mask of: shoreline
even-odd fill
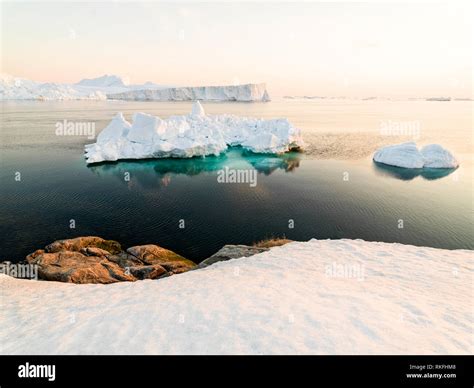
[[[28,255],[25,260],[13,263],[9,261],[0,261],[0,275],[6,275],[19,280],[30,280],[63,283],[88,284],[111,284],[123,282],[133,282],[141,280],[157,280],[190,271],[200,270],[217,263],[251,257],[278,247],[292,243],[304,243],[308,241],[290,240],[285,238],[269,238],[249,245],[241,244],[227,244],[210,256],[197,263],[187,259],[174,252],[155,244],[143,244],[122,250],[120,243],[113,240],[107,240],[94,236],[82,236],[70,239],[58,240]],[[313,238],[309,241],[334,242],[354,241],[369,244],[384,244],[399,247],[417,248],[429,250],[468,253],[474,252],[474,250],[461,248],[449,249],[392,242],[370,241],[362,239],[317,239]],[[111,277],[96,275],[91,277],[91,272],[98,263],[103,264],[110,271],[110,265],[116,262],[123,271],[116,273]],[[11,271],[7,273],[9,266],[18,268],[25,272],[37,274],[40,267],[39,276],[32,276],[24,277],[11,275]],[[67,271],[89,272],[85,277],[68,275],[63,276]],[[117,249],[112,253],[98,247],[111,246]],[[61,266],[63,273],[49,273],[52,265],[56,271]],[[64,255],[71,255],[70,259],[64,260]],[[177,263],[169,265],[170,261]],[[33,265],[36,269],[32,270]]]
[[[47,282],[29,282],[0,275],[0,283],[3,293],[2,354],[178,354],[418,354],[421,348],[426,354],[469,354],[472,350],[469,295],[472,288],[472,251],[462,250],[452,251],[395,244],[365,242],[361,240],[313,240],[305,242],[293,242],[250,257],[216,263],[205,268],[154,281],[116,283],[107,287],[99,284],[79,286]],[[19,324],[17,317],[25,314],[32,318]]]

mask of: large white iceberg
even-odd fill
[[[106,96],[110,99],[124,100],[155,101],[191,101],[195,100],[210,101],[243,101],[247,102],[256,101],[271,101],[266,88],[265,82],[258,84],[249,84],[239,85],[217,86],[187,87],[170,88],[158,90],[150,90],[150,89],[126,91],[121,93],[109,94]]]
[[[229,146],[241,146],[253,152],[260,153],[282,153],[303,147],[303,141],[299,130],[291,125],[287,119],[279,119],[267,120],[226,115],[206,115],[200,103],[195,101],[190,115],[172,116],[165,120],[143,113],[135,113],[131,124],[124,119],[122,113],[118,113],[107,127],[98,135],[96,143],[85,146],[85,155],[88,163],[93,163],[123,159],[163,158],[170,157],[185,158],[199,156],[218,155],[225,151]]]
[[[373,159],[374,161],[388,165],[405,168],[456,168],[459,164],[455,157],[447,150],[440,145],[436,144],[431,144],[426,146],[419,150],[414,142],[405,143],[383,147],[375,152]]]

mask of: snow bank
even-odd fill
[[[85,155],[88,163],[94,163],[104,161],[115,161],[121,159],[164,158],[169,157],[187,158],[197,156],[218,155],[227,150],[228,146],[241,146],[253,152],[262,153],[283,153],[293,149],[303,147],[303,142],[299,130],[291,125],[286,119],[265,120],[227,115],[207,116],[199,102],[195,102],[190,115],[172,116],[165,120],[143,113],[136,113],[131,124],[124,119],[122,114],[118,113],[109,125],[98,135],[96,144],[85,145]]]
[[[447,150],[442,147],[441,145],[435,144],[428,145],[419,150],[414,142],[408,142],[400,144],[387,146],[377,150],[373,157],[374,161],[385,164],[405,168],[456,168],[459,164],[455,157]]]
[[[108,99],[129,100],[137,100],[142,101],[146,100],[167,101],[188,101],[192,100],[213,101],[269,101],[270,99],[264,83],[259,84],[248,84],[242,85],[220,86],[186,87],[172,88],[157,90],[136,90],[113,94],[108,94]]]
[[[473,354],[472,284],[473,280],[472,251],[456,251],[355,240],[312,240],[308,242],[294,242],[251,257],[217,263],[206,268],[162,279],[107,285],[82,285],[22,280],[0,275],[1,300],[0,335],[1,354]]]

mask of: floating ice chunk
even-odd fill
[[[303,147],[303,141],[299,130],[291,125],[286,119],[266,120],[228,115],[222,115],[212,116],[206,115],[200,103],[196,102],[193,107],[191,114],[182,116],[172,116],[164,120],[154,116],[143,113],[134,114],[132,125],[125,121],[121,114],[117,115],[98,137],[96,143],[85,146],[85,154],[88,163],[124,159],[161,158],[170,157],[188,157],[212,155],[218,155],[226,150],[230,146],[241,146],[253,152],[264,153],[281,153]]]
[[[105,143],[110,141],[114,141],[118,139],[127,134],[127,133],[131,126],[131,124],[124,119],[123,115],[120,111],[112,120],[107,127],[103,129],[97,137],[97,143]]]
[[[375,153],[373,159],[377,162],[400,167],[409,168],[422,168],[424,165],[424,160],[415,143],[413,142],[401,143],[403,144],[393,145],[387,146],[380,149]]]
[[[420,152],[414,142],[408,142],[400,144],[387,146],[377,150],[373,157],[374,161],[381,163],[398,167],[409,168],[454,168],[458,166],[458,163],[452,154],[441,146],[436,144],[425,146]]]
[[[148,114],[142,113],[136,113],[133,117],[133,123],[127,136],[126,136],[129,141],[136,143],[151,144],[158,138],[164,134],[165,130],[161,119],[157,117]]]
[[[436,144],[431,144],[426,146],[421,149],[421,153],[424,157],[425,161],[424,167],[429,168],[455,168],[459,166],[459,164],[455,157],[447,150],[440,145]]]

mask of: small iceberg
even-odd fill
[[[93,163],[123,159],[168,158],[188,158],[197,156],[218,155],[226,151],[228,147],[240,146],[247,150],[257,153],[279,154],[302,148],[304,144],[301,135],[300,130],[292,126],[287,119],[277,119],[267,120],[229,115],[206,115],[204,109],[197,100],[192,107],[192,111],[189,115],[174,116],[164,119],[143,113],[134,114],[132,123],[127,122],[121,113],[117,114],[109,124],[97,137],[96,143],[85,146],[85,156],[88,163]]]
[[[426,98],[426,101],[434,101],[447,102],[451,101],[451,97],[429,97],[431,98]]]
[[[431,144],[426,146],[419,150],[414,142],[405,143],[383,147],[375,152],[373,159],[376,162],[398,167],[415,169],[424,168],[457,168],[459,164],[455,157],[447,150],[440,145],[436,144]]]

